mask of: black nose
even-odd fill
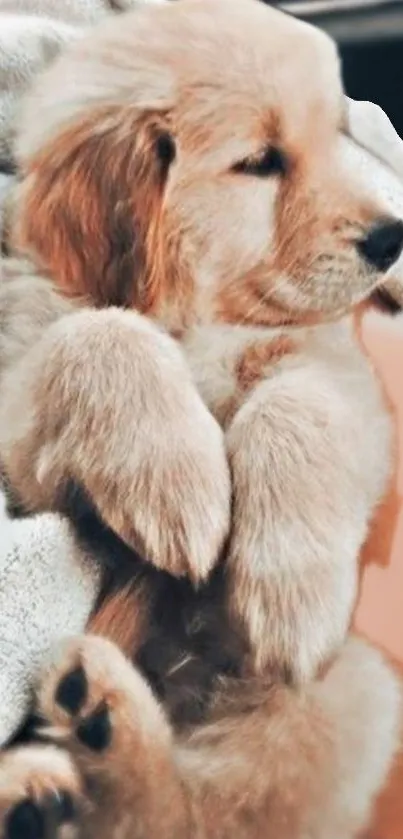
[[[392,266],[402,253],[403,247],[403,221],[386,218],[380,220],[373,225],[366,237],[358,243],[358,249],[361,254],[371,266],[379,271],[385,271]]]

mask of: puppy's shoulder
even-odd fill
[[[15,258],[6,258],[0,262],[0,373],[11,366],[40,339],[45,329],[56,320],[69,312],[72,308],[72,304],[60,295],[50,279],[40,275],[29,261]]]

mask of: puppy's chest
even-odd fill
[[[352,324],[347,321],[341,324],[322,327],[307,333],[305,346],[301,355],[301,361],[321,373],[324,383],[328,382],[329,392],[331,396],[332,415],[330,421],[339,426],[341,433],[349,447],[351,463],[356,461],[358,470],[364,474],[368,470],[368,478],[381,485],[389,469],[389,463],[392,447],[392,423],[387,401],[379,377],[362,349]]]
[[[202,397],[223,428],[227,427],[236,412],[260,382],[273,375],[280,369],[284,361],[298,355],[299,351],[299,337],[279,330],[217,324],[218,325],[194,327],[183,340],[183,347],[197,387]]]
[[[185,339],[183,346],[197,386],[204,400],[224,427],[239,407],[249,398],[258,384],[273,377],[286,378],[289,373],[297,369],[309,371],[317,366],[320,371],[320,377],[347,408],[351,407],[351,422],[359,424],[364,416],[367,424],[375,424],[380,415],[385,414],[385,404],[377,378],[368,360],[363,353],[350,323],[335,324],[308,328],[276,329],[267,329],[221,325],[195,328]],[[368,415],[368,407],[373,408]]]
[[[339,452],[339,475],[354,481],[368,504],[375,503],[384,490],[388,474],[391,446],[391,424],[382,390],[376,375],[359,345],[351,320],[339,323],[313,327],[282,329],[262,329],[221,325],[197,328],[185,339],[184,348],[197,386],[204,400],[224,429],[228,427],[239,408],[259,390],[260,384],[275,379],[277,394],[283,383],[287,393],[299,393],[293,408],[297,423],[299,406],[311,411],[312,422],[321,421],[329,440],[329,458]]]

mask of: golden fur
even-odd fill
[[[134,836],[179,839],[238,837],[242,839],[319,837],[330,839],[356,836],[367,821],[369,804],[385,778],[398,733],[391,717],[396,718],[400,696],[380,655],[362,642],[350,639],[325,677],[299,692],[264,679],[228,699],[209,723],[184,739],[175,739],[162,710],[144,680],[112,644],[89,635],[68,645],[44,679],[40,692],[40,709],[51,725],[49,735],[70,754],[71,762],[61,762],[60,753],[45,745],[29,755],[31,747],[4,754],[0,762],[0,811],[5,826],[15,804],[28,798],[51,816],[52,795],[56,790],[68,792],[74,799],[78,819],[49,835],[67,837],[130,839]],[[88,688],[84,702],[72,713],[64,710],[54,699],[71,674],[83,674]],[[105,708],[110,708],[112,728],[106,747],[88,747],[88,720],[101,725]],[[374,731],[374,719],[381,730]]]
[[[82,490],[100,517],[126,543],[163,571],[204,581],[225,548],[226,606],[246,646],[239,685],[221,686],[208,721],[191,733],[177,735],[143,678],[110,643],[90,636],[74,642],[44,678],[39,690],[39,708],[72,756],[70,763],[45,746],[28,759],[5,753],[0,762],[5,785],[0,793],[5,838],[18,801],[30,796],[46,812],[47,792],[69,790],[78,803],[78,819],[60,828],[59,838],[112,839],[262,839],[350,839],[367,825],[374,797],[385,781],[399,742],[400,693],[397,681],[378,653],[356,639],[345,641],[357,592],[358,558],[373,512],[387,489],[392,435],[381,389],[362,353],[348,315],[361,307],[385,278],[364,260],[357,245],[384,214],[343,166],[339,137],[346,118],[336,48],[324,34],[249,0],[185,0],[171,5],[152,6],[101,27],[66,53],[40,81],[26,104],[17,149],[22,181],[15,200],[12,241],[63,293],[51,291],[42,326],[33,335],[45,280],[34,277],[24,299],[33,340],[28,354],[24,336],[6,354],[0,411],[0,457],[12,487],[29,509],[66,509],[70,487]],[[116,628],[113,603],[92,624],[132,655],[144,618],[145,591],[134,587],[130,593],[132,624]],[[27,280],[7,277],[1,290],[12,334]],[[274,146],[279,170],[265,177],[258,167]],[[70,700],[78,677],[82,696]],[[4,271],[19,273],[13,262]]]

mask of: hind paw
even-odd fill
[[[128,762],[133,763],[134,754],[141,763],[141,753],[153,741],[158,742],[161,732],[164,740],[169,729],[163,713],[143,677],[111,642],[97,637],[88,635],[69,641],[43,680],[38,698],[40,714],[49,722],[49,734],[64,744],[74,756],[83,777],[107,775],[116,782],[126,775]]]
[[[68,755],[53,746],[31,746],[4,752],[0,759],[0,839],[78,839],[79,833],[78,820],[83,804],[78,773]]]

